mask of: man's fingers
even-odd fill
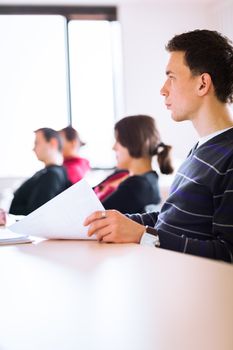
[[[88,231],[88,236],[90,236],[98,232],[99,231],[100,231],[106,227],[108,227],[109,226],[107,220],[95,220],[95,221],[91,223],[89,228]]]
[[[105,210],[101,211],[97,211],[93,213],[85,219],[84,223],[83,224],[84,226],[88,226],[90,224],[94,221],[99,219],[106,218],[107,216],[107,214]]]
[[[107,226],[103,228],[102,229],[97,231],[96,234],[96,236],[97,240],[101,242],[102,241],[106,241],[106,237],[110,236],[111,232],[109,226]]]
[[[89,225],[88,232],[88,236],[93,236],[91,235],[96,234],[98,240],[100,241],[106,236],[112,233],[114,225],[114,223],[119,216],[120,213],[115,210],[104,210],[100,211],[97,211],[93,213],[85,219],[84,223],[84,227]],[[124,219],[126,218],[121,214]]]
[[[112,235],[111,233],[104,235],[101,240],[101,241],[106,243],[110,243],[114,242],[114,238],[113,240]]]

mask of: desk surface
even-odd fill
[[[91,241],[43,241],[36,244],[29,244],[0,247],[0,274],[1,278],[0,293],[0,350],[156,350],[233,350],[233,266],[223,263],[153,248],[131,244],[125,245],[101,244]]]

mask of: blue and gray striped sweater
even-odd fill
[[[233,129],[229,129],[204,143],[193,152],[191,152],[178,171],[171,188],[170,194],[163,206],[160,213],[142,214],[134,214],[129,217],[140,223],[154,227],[159,235],[160,241],[160,246],[163,248],[206,257],[228,261],[233,261],[233,146]]]

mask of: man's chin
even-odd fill
[[[171,116],[172,119],[177,122],[181,122],[185,120],[187,119],[181,117],[181,116],[176,115],[172,113]]]
[[[177,121],[175,122],[179,121],[179,118],[175,115],[172,113],[171,116],[172,120]]]

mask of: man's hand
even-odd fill
[[[90,225],[88,232],[89,237],[96,233],[97,240],[105,242],[126,243],[139,243],[142,235],[145,231],[145,227],[137,223],[126,217],[126,216],[115,210],[109,210],[105,211],[96,211],[84,220],[84,226]]]
[[[2,209],[0,209],[0,226],[7,224],[6,223],[6,212]]]

